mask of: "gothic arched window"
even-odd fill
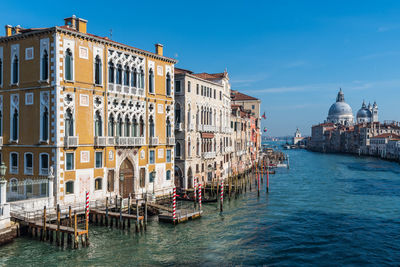
[[[71,109],[67,109],[66,111],[65,118],[65,132],[66,136],[74,136],[74,124],[73,115]]]
[[[171,77],[169,73],[167,73],[166,78],[166,95],[169,96],[171,95]]]
[[[109,83],[113,83],[115,82],[114,75],[115,68],[113,63],[110,60],[108,70],[108,75],[109,79],[108,81]]]
[[[102,119],[99,111],[96,111],[95,116],[95,136],[100,136],[104,135],[102,133]]]
[[[154,93],[154,76],[153,69],[150,68],[149,71],[149,91],[150,93]]]
[[[46,141],[49,139],[49,120],[49,116],[48,109],[49,108],[45,107],[43,112],[42,115],[42,136],[41,140]]]
[[[71,50],[68,48],[65,53],[65,80],[72,81],[73,79],[73,56]]]
[[[98,85],[102,83],[102,63],[100,57],[97,55],[95,59],[95,84],[99,84]]]
[[[45,50],[43,51],[42,62],[42,80],[47,80],[49,76],[48,73],[49,75],[49,69],[48,58],[48,54],[47,50]]]

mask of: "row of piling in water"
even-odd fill
[[[104,203],[97,204],[89,208],[74,210],[70,205],[67,209],[57,205],[56,214],[49,215],[45,206],[41,214],[25,220],[19,220],[21,232],[29,236],[34,237],[42,241],[48,241],[62,247],[66,244],[73,248],[78,248],[81,242],[81,247],[85,247],[89,245],[89,224],[121,229],[130,229],[134,223],[136,232],[146,231],[149,212],[149,209],[158,211],[160,221],[172,222],[174,224],[200,217],[202,213],[201,207],[202,203],[201,196],[206,197],[206,192],[208,195],[208,199],[215,199],[219,208],[220,212],[223,212],[224,197],[229,200],[254,189],[260,194],[261,186],[266,178],[266,192],[269,193],[269,177],[270,171],[269,166],[264,159],[258,164],[243,172],[232,175],[223,181],[206,183],[202,190],[200,184],[194,187],[193,210],[179,210],[176,213],[176,194],[163,199],[163,204],[152,203],[148,201],[147,194],[141,199],[134,198],[123,199],[117,196],[112,199],[107,197]]]

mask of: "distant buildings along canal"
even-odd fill
[[[345,102],[344,93],[340,89],[336,101],[329,110],[328,116],[325,122],[313,126],[311,139],[308,144],[308,149],[315,151],[348,153],[381,157],[387,159],[400,160],[400,126],[399,122],[392,121],[378,122],[378,106],[376,103],[367,105],[363,102],[360,109],[357,113],[355,121],[351,107]]]

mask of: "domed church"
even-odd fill
[[[361,109],[357,112],[357,119],[356,117],[357,123],[364,123],[377,122],[378,120],[378,107],[375,101],[373,105],[369,104],[368,107],[366,106],[365,101],[363,101]]]
[[[344,94],[341,88],[337,96],[335,103],[331,105],[326,122],[337,124],[341,124],[347,126],[354,125],[354,118],[353,114],[352,109],[349,104],[345,103]],[[375,101],[373,105],[369,104],[368,108],[363,100],[361,109],[357,113],[356,119],[356,123],[363,123],[378,122],[378,107]]]
[[[345,103],[344,95],[341,88],[337,96],[336,102],[330,106],[329,113],[328,112],[327,122],[338,124],[346,125],[352,125],[354,122],[354,118],[353,114],[352,109],[349,104]]]

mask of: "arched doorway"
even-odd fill
[[[193,188],[193,176],[191,167],[189,167],[187,177],[187,184],[188,182],[187,186],[188,190],[190,188]]]
[[[122,163],[120,167],[119,174],[119,192],[122,197],[125,198],[129,197],[129,193],[134,193],[134,169],[132,163],[127,159],[125,159]]]
[[[175,180],[175,186],[178,188],[182,188],[183,186],[183,174],[180,168],[176,166],[175,167],[175,176],[174,174]]]

